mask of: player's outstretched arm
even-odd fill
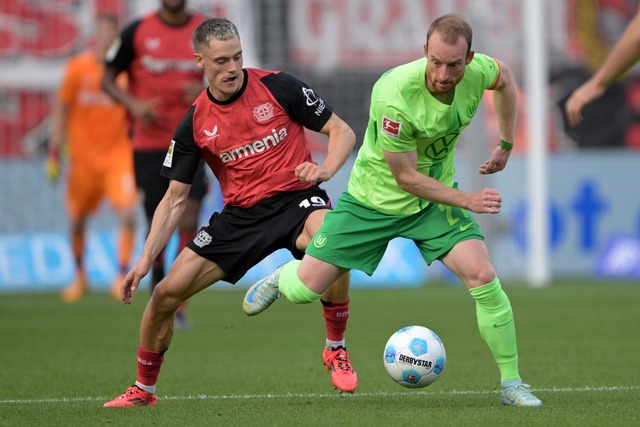
[[[123,284],[122,295],[122,299],[125,304],[131,303],[131,295],[138,287],[141,280],[149,271],[154,261],[165,246],[177,227],[185,209],[188,196],[191,185],[179,182],[175,180],[171,180],[167,191],[157,207],[153,217],[149,233],[145,242],[142,253],[139,259],[125,277]]]
[[[385,158],[396,181],[401,189],[427,201],[452,206],[460,207],[476,213],[499,213],[502,201],[499,191],[492,189],[484,189],[475,193],[469,193],[447,186],[435,179],[417,171],[417,151],[405,152],[390,152],[384,151]]]
[[[640,6],[634,17],[629,23],[619,40],[618,40],[601,66],[589,80],[577,88],[569,97],[565,105],[565,111],[567,116],[568,124],[573,127],[579,124],[582,119],[581,111],[588,104],[603,95],[606,89],[611,83],[619,78],[635,64],[640,58]]]
[[[112,67],[106,66],[101,81],[101,86],[104,92],[108,95],[115,101],[123,105],[135,120],[141,122],[145,127],[162,120],[155,110],[156,99],[141,100],[135,97],[119,86],[116,81],[118,74]]]
[[[327,155],[321,165],[317,165],[310,163],[304,163],[298,166],[295,172],[296,176],[301,182],[310,183],[316,183],[325,182],[331,179],[345,163],[352,151],[355,144],[355,134],[351,128],[339,117],[334,112],[320,131],[320,133],[327,135],[328,139]]]
[[[68,118],[69,107],[56,95],[52,102],[50,124],[50,132],[46,170],[47,177],[50,182],[56,182],[60,174],[61,148],[66,135],[66,125]]]

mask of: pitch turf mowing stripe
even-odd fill
[[[158,400],[239,400],[246,399],[319,398],[345,398],[399,396],[432,395],[477,395],[496,394],[500,391],[494,390],[455,390],[451,391],[430,392],[426,391],[400,392],[383,392],[361,393],[357,392],[353,394],[345,393],[341,394],[337,393],[322,393],[318,394],[312,393],[258,394],[254,395],[247,394],[243,395],[204,395],[182,396],[158,396]],[[576,388],[544,388],[540,389],[536,388],[535,392],[553,393],[590,392],[608,392],[640,390],[640,386],[587,386]],[[0,404],[62,403],[92,401],[106,401],[110,399],[109,397],[78,397],[74,398],[28,399],[21,400],[19,399],[10,399],[0,400]]]

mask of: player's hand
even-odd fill
[[[133,118],[143,124],[143,126],[148,127],[161,121],[161,117],[155,108],[158,101],[157,99],[149,99],[147,100],[137,100],[129,105],[129,111]]]
[[[327,169],[319,165],[310,162],[306,162],[297,166],[295,170],[295,175],[302,183],[315,184],[327,181],[331,179],[332,175]]]
[[[479,174],[492,174],[501,171],[505,168],[507,163],[510,156],[511,151],[506,150],[499,146],[497,146],[493,151],[490,159],[480,166],[479,170]]]
[[[467,209],[475,213],[485,213],[496,214],[500,212],[502,205],[502,199],[498,191],[498,190],[486,188],[475,193],[470,193],[468,207]]]
[[[48,179],[51,183],[55,183],[58,179],[60,174],[60,156],[58,150],[51,150],[47,158],[46,163],[46,174]]]
[[[582,119],[582,109],[588,104],[604,94],[605,89],[591,81],[587,81],[573,92],[566,102],[565,105],[565,112],[567,117],[567,121],[570,127],[574,127],[581,123]]]
[[[136,263],[129,272],[128,272],[123,281],[121,291],[121,297],[124,304],[130,304],[132,300],[132,295],[138,288],[141,280],[147,275],[151,268],[151,263],[148,262],[141,258]]]

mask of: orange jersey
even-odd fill
[[[122,159],[131,156],[132,147],[128,134],[128,125],[126,109],[112,100],[101,90],[100,83],[104,67],[93,52],[86,52],[71,59],[67,66],[63,80],[57,95],[62,102],[68,109],[66,128],[71,168],[79,168],[93,172],[105,170]]]

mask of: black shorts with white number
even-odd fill
[[[302,230],[309,214],[319,209],[330,209],[330,201],[326,192],[316,185],[305,190],[286,192],[262,201],[249,208],[229,207],[213,214],[208,226],[202,227],[195,239],[187,244],[189,248],[201,256],[216,263],[227,275],[224,280],[234,284],[250,269],[267,256],[279,249],[284,248],[288,249],[296,259],[301,259],[304,253],[296,248],[295,243]]]

